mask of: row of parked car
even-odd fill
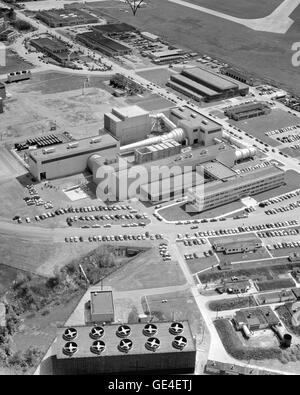
[[[274,249],[283,249],[292,248],[296,248],[300,247],[300,242],[297,241],[293,242],[283,242],[275,243],[273,246]],[[268,246],[266,247],[269,249],[270,246]]]
[[[109,242],[122,241],[143,240],[148,240],[146,239],[154,240],[158,240],[163,239],[163,234],[148,235],[146,234],[141,234],[137,235],[100,235],[88,236],[88,241],[91,242]],[[69,237],[65,237],[65,242],[67,243],[80,242],[84,242],[85,240],[83,236],[73,236]]]
[[[265,133],[266,136],[271,136],[280,134],[288,132],[294,130],[298,130],[296,129],[300,128],[300,123],[299,125],[295,125],[287,127],[280,129],[273,130]]]
[[[283,195],[277,197],[271,198],[267,200],[262,202],[264,205],[264,207],[266,207],[272,204],[276,204],[292,198],[296,197],[300,195],[300,189],[298,189],[293,192],[287,193]]]
[[[297,235],[300,233],[298,228],[293,228],[295,229],[287,229],[274,231],[260,232],[256,234],[261,238],[266,238],[284,236],[292,236]]]
[[[132,214],[128,213],[130,214],[120,214],[100,215],[96,215],[76,216],[69,217],[65,220],[69,225],[73,223],[73,222],[84,221],[109,221],[130,220],[139,219],[137,220],[144,219],[148,219],[148,218],[147,214]]]
[[[285,212],[291,211],[296,209],[300,207],[300,201],[298,201],[296,202],[288,204],[290,205],[278,207],[268,210],[267,210],[264,212],[268,215],[274,215],[280,212],[282,213]]]

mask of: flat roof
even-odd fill
[[[101,32],[94,30],[95,31],[90,31],[82,33],[77,34],[76,37],[83,38],[97,44],[101,46],[101,45],[110,49],[117,51],[130,50],[131,48],[114,40],[109,38],[102,35]]]
[[[104,33],[118,33],[131,32],[136,31],[136,28],[128,24],[124,23],[111,23],[113,24],[100,25],[96,25],[92,27],[94,29]]]
[[[198,113],[186,107],[177,107],[179,108],[175,108],[171,109],[170,114],[172,114],[177,118],[181,119],[182,120],[186,120],[192,122],[196,124],[196,123],[203,128],[207,128],[207,130],[212,130],[216,128],[222,128],[222,125],[201,114]]]
[[[201,95],[195,92],[193,92],[189,89],[179,84],[174,81],[170,80],[169,82],[168,80],[168,85],[172,88],[176,90],[180,89],[181,91],[181,93],[185,93],[191,95],[191,94],[195,97],[197,97],[200,101],[203,100],[204,97]]]
[[[128,118],[146,115],[149,115],[149,112],[136,105],[131,105],[133,106],[129,106],[117,108],[113,108],[113,111],[118,115],[119,115],[124,118]]]
[[[63,8],[61,9],[52,9],[39,11],[38,14],[39,14],[60,22],[67,22],[73,21],[77,18],[78,19],[85,19],[90,18],[96,21],[98,21],[97,17],[93,16],[86,12],[82,10],[76,8],[72,9],[67,9]]]
[[[159,39],[159,36],[153,34],[149,32],[143,31],[145,32],[141,32],[141,36],[142,35],[148,38],[156,40]]]
[[[114,309],[113,296],[112,291],[92,291],[91,294],[91,313],[94,314],[112,314],[114,313]]]
[[[203,165],[204,170],[210,175],[218,179],[226,179],[237,176],[236,175],[236,173],[228,167],[221,163],[217,161],[212,161]]]
[[[90,337],[90,333],[93,326],[84,326],[72,327],[77,330],[77,336],[73,341],[78,345],[78,351],[72,356],[64,355],[63,348],[67,342],[63,337],[64,331],[68,328],[58,328],[57,333],[57,337],[55,341],[56,349],[56,355],[58,359],[81,358],[89,357],[90,358],[99,358],[107,356],[119,356],[126,359],[126,355],[132,355],[151,354],[154,352],[144,347],[148,337],[143,334],[144,324],[136,323],[138,324],[125,324],[130,327],[131,331],[128,337],[133,343],[133,347],[127,354],[119,351],[118,346],[122,340],[116,333],[121,324],[115,325],[115,324],[103,326],[104,333],[101,339],[105,344],[105,348],[100,356],[91,352],[90,348],[94,340]],[[153,322],[152,324],[156,326],[157,332],[154,336],[160,340],[160,346],[156,351],[157,354],[164,353],[174,353],[195,352],[195,346],[190,327],[188,321],[181,321],[183,328],[181,335],[185,337],[187,341],[185,348],[182,351],[176,348],[172,344],[175,336],[168,331],[172,322]]]
[[[180,74],[178,75],[172,75],[171,77],[171,81],[175,81],[176,82],[180,85],[182,83],[183,83],[189,86],[191,91],[194,92],[194,89],[198,90],[202,94],[208,96],[215,96],[219,94],[220,93],[207,87],[198,82],[196,82],[187,77]]]
[[[284,174],[284,171],[273,165],[273,166],[256,169],[253,171],[245,173],[238,175],[232,180],[223,182],[221,181],[216,181],[210,182],[205,184],[204,192],[206,197],[212,194],[225,192],[234,188],[235,187],[242,186],[249,183],[251,181],[257,181],[264,180],[269,177],[281,174]],[[195,192],[197,193],[197,188],[195,188]],[[203,190],[200,191],[202,194]]]
[[[99,135],[80,140],[65,143],[56,145],[55,146],[42,148],[30,151],[30,155],[33,159],[37,159],[43,161],[49,160],[66,156],[67,154],[74,155],[72,154],[83,153],[89,150],[95,150],[95,153],[103,148],[113,146],[117,147],[119,143],[118,140],[109,134],[105,134],[100,136]],[[54,148],[54,152],[50,152],[45,154],[43,153],[44,149]],[[95,143],[92,143],[92,139],[96,139],[100,138],[101,136],[101,140]],[[70,145],[78,143],[78,145],[72,148],[68,148]]]
[[[175,55],[180,55],[184,53],[185,52],[181,49],[172,49],[174,50],[157,51],[153,53],[151,53],[151,56],[155,58],[161,58],[170,56]]]
[[[62,50],[66,51],[69,49],[68,48],[65,44],[60,41],[46,37],[41,37],[43,38],[33,39],[29,42],[35,44],[36,44],[40,47],[42,47],[50,51],[54,52]]]
[[[201,81],[205,81],[206,83],[219,90],[225,90],[237,88],[237,84],[229,81],[225,78],[213,73],[198,67],[198,68],[191,69],[187,69],[182,72],[183,74],[184,75],[188,77],[192,77]]]

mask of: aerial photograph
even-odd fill
[[[27,376],[98,375],[103,390],[152,391],[161,390],[191,392],[198,376],[235,375],[300,375],[300,0],[0,0],[0,376]]]

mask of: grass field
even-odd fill
[[[165,86],[168,81],[170,77],[170,76],[174,74],[174,72],[169,69],[165,68],[160,68],[156,69],[153,69],[145,71],[137,72],[137,74],[146,79],[156,84],[161,86]]]
[[[296,92],[300,93],[299,70],[292,65],[291,60],[293,53],[291,49],[292,44],[299,41],[300,26],[299,22],[300,16],[299,8],[290,16],[296,21],[288,32],[283,35],[253,31],[241,25],[179,5],[163,0],[151,0],[151,6],[137,12],[135,17],[130,13],[120,12],[119,3],[106,9],[107,13],[139,28],[159,35],[167,39],[170,43],[224,60],[226,63],[233,64],[268,79],[280,82],[283,87],[287,87]],[[210,8],[217,7],[219,11],[227,11],[232,15],[249,18],[267,16],[278,4],[278,0],[261,2],[257,0],[237,2],[235,0],[217,1],[206,0],[203,4],[209,4]],[[201,1],[196,1],[199,6]],[[97,6],[101,8],[101,2]]]
[[[20,271],[16,269],[11,267],[5,266],[7,265],[0,264],[0,299],[8,289],[16,278],[19,272]]]
[[[55,267],[61,267],[63,266],[72,260],[90,251],[95,246],[85,243],[79,246],[77,245],[69,245],[60,243],[42,242],[32,242],[4,236],[0,236],[0,264],[2,264],[13,268],[40,274],[46,276],[51,275]]]
[[[28,62],[24,60],[16,53],[9,49],[6,52],[6,66],[0,66],[0,75],[22,70],[28,70],[33,68],[35,66],[33,66]]]
[[[184,276],[178,263],[172,261],[166,262],[162,262],[157,250],[151,248],[150,250],[140,255],[134,259],[124,267],[119,270],[115,274],[111,275],[109,279],[105,281],[105,285],[110,285],[117,291],[121,291],[141,289],[164,287],[178,285],[182,285],[186,282]]]

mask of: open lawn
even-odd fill
[[[191,260],[187,261],[187,264],[192,274],[198,273],[199,272],[212,266],[217,264],[218,262],[216,257],[214,256],[208,256],[210,257]]]
[[[28,70],[33,68],[35,67],[28,62],[24,60],[16,53],[10,49],[9,48],[6,52],[6,65],[4,66],[0,65],[0,75],[5,74],[9,74],[7,73],[23,70]]]
[[[138,72],[137,74],[146,79],[156,84],[161,86],[165,86],[169,79],[172,74],[173,76],[174,72],[173,71],[167,68],[158,68],[156,69],[152,69],[145,71]]]
[[[105,280],[105,285],[110,285],[117,291],[121,291],[164,287],[178,285],[182,285],[186,282],[184,276],[178,263],[173,261],[162,262],[157,250],[151,249],[143,254],[141,254],[125,266],[112,275],[111,275],[109,279]]]
[[[5,236],[0,236],[0,264],[30,272],[48,276],[52,275],[54,267],[62,267],[73,259],[78,257],[89,251],[96,246],[84,242],[80,245],[72,244],[53,243],[50,241],[38,241],[32,242]]]

